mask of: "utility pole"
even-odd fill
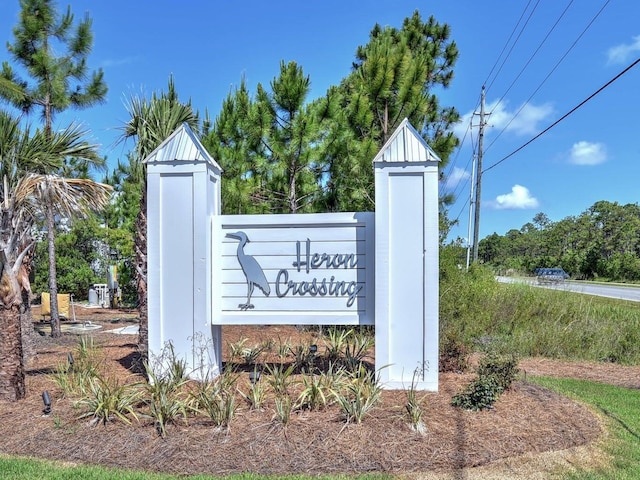
[[[472,250],[471,236],[472,232],[472,219],[474,204],[474,192],[475,180],[476,156],[474,155],[472,160],[472,169],[470,186],[469,201],[468,227],[467,238],[466,266],[467,271],[469,269]]]
[[[476,180],[474,215],[474,225],[473,248],[473,263],[477,262],[478,258],[479,232],[480,216],[481,194],[482,163],[483,157],[483,141],[485,122],[485,85],[482,86],[481,97],[479,130],[478,151],[477,157]]]

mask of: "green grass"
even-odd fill
[[[640,391],[588,381],[571,379],[560,379],[544,377],[531,378],[531,381],[593,406],[606,420],[608,428],[611,434],[605,446],[606,451],[611,457],[611,465],[604,470],[590,471],[579,471],[567,475],[567,479],[580,480],[613,479],[617,480],[634,479],[640,478]]]
[[[468,273],[448,270],[441,275],[440,316],[442,338],[454,337],[474,350],[493,342],[505,351],[522,357],[537,356],[562,359],[596,361],[608,361],[629,365],[640,365],[640,343],[637,339],[640,328],[640,303],[555,290],[543,289],[523,284],[498,284],[488,270],[477,268]]]
[[[252,474],[246,474],[217,477],[205,475],[187,476],[189,477],[164,474],[154,474],[146,472],[135,472],[118,469],[113,469],[94,466],[80,466],[66,467],[56,462],[34,459],[17,458],[0,455],[0,478],[16,480],[187,480],[210,480],[214,479],[237,480],[279,479],[298,480],[341,480],[388,480],[392,476],[375,474],[352,476],[339,475],[333,476],[305,476],[301,475],[273,476],[268,476]]]

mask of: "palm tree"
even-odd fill
[[[46,141],[54,141],[53,120],[56,115],[69,109],[85,109],[103,102],[106,98],[107,88],[101,68],[90,73],[87,61],[93,45],[92,21],[88,14],[77,23],[69,5],[63,13],[59,11],[55,0],[20,0],[21,10],[18,21],[13,30],[14,42],[6,45],[14,65],[21,67],[15,70],[10,62],[3,62],[0,71],[0,97],[23,113],[29,115],[38,110],[43,121],[43,129],[41,133]],[[50,271],[49,275],[52,324],[59,325],[54,243],[55,210],[47,209],[46,214],[49,231]],[[37,169],[39,173],[56,173],[65,175],[59,170]],[[59,335],[59,327],[52,331],[53,336]]]
[[[34,242],[31,236],[32,227],[37,219],[43,218],[44,209],[53,206],[57,214],[69,217],[81,216],[105,206],[110,197],[110,187],[87,180],[67,179],[58,176],[27,173],[37,168],[54,168],[60,166],[62,155],[69,154],[87,155],[91,147],[80,140],[84,133],[74,128],[54,133],[48,142],[42,131],[37,130],[32,136],[28,129],[21,131],[17,119],[0,110],[0,344],[0,399],[15,401],[24,396],[24,382],[23,327],[20,321],[25,318],[24,311],[28,308],[31,292],[25,268],[25,258],[31,253]]]
[[[140,321],[138,347],[143,361],[147,360],[148,352],[147,276],[147,246],[146,242],[147,224],[147,196],[146,169],[143,162],[153,150],[182,124],[186,123],[195,131],[199,131],[199,122],[198,113],[193,110],[190,100],[186,103],[181,103],[178,98],[173,79],[170,76],[167,92],[153,93],[150,100],[134,96],[130,101],[128,107],[130,119],[122,128],[121,142],[131,138],[135,139],[136,143],[135,149],[129,157],[131,176],[130,180],[140,185],[140,209],[136,220],[135,249],[135,267],[138,296]]]
[[[47,134],[46,129],[42,132],[38,129],[33,139],[39,152],[45,153],[40,158],[49,159],[49,162],[40,162],[29,170],[39,173],[44,182],[39,192],[41,202],[41,212],[46,222],[49,260],[49,287],[51,303],[51,336],[56,337],[61,335],[57,303],[57,277],[55,257],[55,231],[56,217],[60,218],[66,216],[64,212],[59,209],[60,205],[56,203],[55,192],[47,193],[46,185],[56,185],[54,178],[63,179],[57,172],[63,172],[66,165],[65,160],[70,158],[79,161],[88,163],[99,167],[104,165],[104,159],[97,154],[97,145],[90,144],[83,139],[88,133],[73,124],[62,131]]]

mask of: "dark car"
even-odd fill
[[[535,271],[536,277],[539,284],[562,283],[570,276],[561,268],[537,268]]]

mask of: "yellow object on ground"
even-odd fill
[[[59,313],[60,317],[69,318],[70,306],[70,294],[57,294],[58,308]],[[50,292],[42,292],[41,297],[41,312],[42,316],[50,316],[51,309],[50,302]]]

